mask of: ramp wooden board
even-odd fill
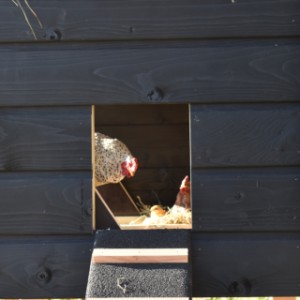
[[[191,273],[189,261],[190,243],[190,231],[186,230],[179,230],[173,231],[166,230],[144,231],[138,230],[132,231],[110,230],[102,230],[96,232],[95,240],[88,282],[86,297],[89,299],[93,298],[104,299],[107,297],[111,299],[118,299],[122,298],[137,299],[143,298],[152,299],[188,299],[191,295]]]

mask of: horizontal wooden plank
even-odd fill
[[[0,171],[37,170],[91,170],[91,111],[89,107],[82,107],[36,108],[16,108],[18,109],[4,108],[0,109],[0,138],[1,142],[0,155]]]
[[[193,297],[215,297],[220,296],[224,297],[241,296],[247,297],[252,296],[291,296],[300,294],[300,287],[299,283],[300,273],[300,262],[299,258],[300,246],[300,232],[293,234],[284,233],[280,234],[265,233],[267,234],[248,233],[243,235],[229,234],[200,234],[194,233],[192,237],[193,285]]]
[[[98,248],[94,250],[92,256],[92,261],[94,264],[101,263],[158,263],[188,263],[188,248],[147,248],[143,249],[139,248],[128,248],[124,249],[110,248]]]
[[[88,277],[93,239],[93,236],[81,237],[71,237],[67,236],[63,238],[51,237],[34,237],[20,238],[16,237],[9,239],[2,236],[0,244],[0,266],[1,270],[0,277],[0,293],[2,298],[84,298]]]
[[[21,173],[0,173],[0,192],[1,196],[0,209],[0,234],[66,234],[70,233],[75,234],[92,233],[92,176],[91,172],[71,173],[58,173],[54,172],[46,173],[31,173],[23,172]]]
[[[159,229],[168,230],[189,229],[192,229],[192,225],[190,224],[153,224],[149,225],[139,224],[122,224],[121,222],[120,227],[123,230],[161,230]]]
[[[300,168],[284,168],[280,169],[268,168],[266,169],[235,169],[205,170],[197,169],[192,171],[192,194],[193,230],[200,231],[299,231],[300,225],[300,204],[299,200],[300,190]]]
[[[300,76],[299,57],[300,45],[298,40],[274,40],[234,40],[157,43],[153,42],[129,43],[121,43],[73,45],[26,45],[2,45],[0,49],[0,106],[32,105],[119,104],[172,103],[199,103],[300,101]]]
[[[261,105],[227,105],[211,106],[193,105],[191,109],[192,162],[193,168],[200,167],[265,166],[271,166],[300,165],[300,106],[291,104],[289,105]]]
[[[262,0],[234,1],[212,0],[208,1],[186,0],[154,0],[150,2],[146,0],[114,1],[75,0],[45,1],[32,0],[29,2],[43,25],[41,29],[37,21],[23,2],[24,7],[38,40],[73,40],[126,39],[153,39],[222,37],[285,36],[299,35],[299,19],[300,11],[299,2],[295,0]],[[10,1],[2,1],[0,12],[0,41],[33,41],[34,37],[24,19],[21,10]]]
[[[137,126],[156,125],[166,125],[189,124],[189,114],[188,105],[184,104],[172,105],[162,104],[154,105],[100,105],[95,107],[95,118],[96,128],[100,128],[104,126],[115,126],[119,125],[126,126],[139,125]]]

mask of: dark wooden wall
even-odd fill
[[[0,246],[0,295],[8,298],[83,297],[89,265],[92,236],[91,203],[91,123],[91,104],[190,104],[192,190],[193,204],[192,256],[194,296],[228,296],[299,295],[300,261],[299,155],[300,45],[300,0],[138,0],[117,1],[93,0],[74,0],[46,1],[30,0],[30,4],[42,21],[42,29],[27,8],[25,2],[21,2],[37,35],[35,40],[19,8],[10,1],[0,1],[0,201],[1,208]]]
[[[75,297],[84,295],[86,285],[92,245],[92,185],[91,162],[91,107],[28,107],[0,108],[0,210],[1,214],[0,227],[0,293],[2,298],[37,297]]]

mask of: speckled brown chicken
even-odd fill
[[[138,167],[138,163],[137,159],[133,156],[126,145],[118,139],[110,137],[101,133],[96,132],[94,135],[95,159],[95,168],[96,186],[104,185],[110,183],[118,183],[126,177],[133,177]]]

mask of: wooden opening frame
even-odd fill
[[[136,220],[139,216],[115,216],[113,212],[110,208],[106,201],[99,191],[97,190],[95,182],[95,155],[94,144],[95,122],[95,105],[93,105],[91,110],[92,114],[91,118],[92,126],[91,124],[92,134],[91,132],[92,138],[92,169],[93,181],[92,185],[93,191],[92,201],[93,213],[93,229],[95,230],[97,229],[96,220],[96,201],[101,201],[107,212],[114,221],[118,225],[120,229],[125,230],[137,230],[160,229],[192,229],[192,224],[151,224],[147,225],[141,224],[131,224],[132,221]],[[128,202],[139,214],[139,210],[136,205],[130,194],[122,183],[121,181],[119,185],[123,191],[127,198]],[[189,108],[189,130],[190,128],[190,106]],[[189,143],[189,149],[191,146]],[[190,134],[190,129],[189,131],[189,136]],[[189,142],[190,140],[190,135],[189,137]]]

